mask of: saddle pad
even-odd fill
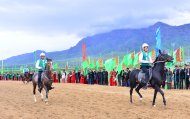
[[[138,81],[141,82],[143,78],[144,80],[145,78],[145,73],[144,73],[140,71],[138,75]]]

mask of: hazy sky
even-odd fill
[[[187,23],[190,23],[190,0],[0,0],[0,59],[1,59],[16,55],[29,52],[32,52],[39,49],[47,51],[54,51],[67,49],[76,44],[82,38],[97,33],[104,32],[119,28],[139,28],[148,26],[158,21],[162,21],[171,25],[179,25]]]

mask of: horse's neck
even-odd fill
[[[162,72],[164,71],[165,63],[166,62],[158,62],[160,63],[156,63],[153,68],[153,69],[157,71]]]
[[[45,73],[50,80],[51,78],[51,74],[52,74],[51,70],[47,68],[45,72]]]

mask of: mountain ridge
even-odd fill
[[[131,51],[136,50],[134,51],[139,51],[141,47],[141,44],[145,42],[149,44],[150,44],[150,49],[154,49],[156,44],[156,39],[155,41],[156,34],[156,30],[159,26],[161,30],[161,34],[162,44],[163,49],[175,49],[181,46],[182,46],[186,49],[190,48],[190,45],[188,45],[188,42],[190,42],[190,24],[186,24],[178,26],[172,26],[162,22],[158,22],[146,28],[133,29],[129,28],[118,29],[112,30],[108,32],[96,34],[91,36],[88,36],[82,39],[74,46],[66,50],[53,52],[46,52],[47,56],[51,58],[56,61],[69,61],[82,60],[82,44],[85,43],[86,45],[87,55],[93,57],[101,57],[105,56],[107,58],[117,55],[121,56]],[[4,64],[7,65],[29,64],[31,64],[35,62],[34,52],[30,52],[32,53],[28,53],[16,56],[11,57],[5,60],[4,59]],[[36,54],[37,58],[42,51],[38,49]]]

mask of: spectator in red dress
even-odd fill
[[[83,71],[81,71],[80,78],[80,82],[81,84],[85,84],[85,78],[83,74]]]
[[[116,86],[117,84],[116,80],[115,79],[117,74],[113,68],[113,71],[110,72],[110,86]]]
[[[71,83],[76,83],[76,79],[75,70],[73,70],[71,79]]]
[[[67,82],[70,83],[71,83],[72,72],[70,71],[68,75],[67,76]]]

